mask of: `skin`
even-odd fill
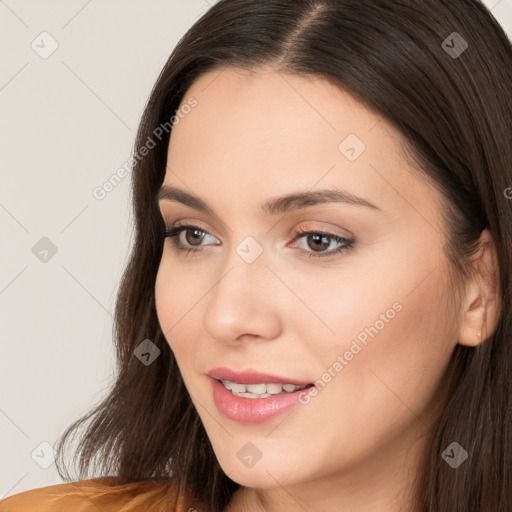
[[[443,402],[448,361],[457,343],[474,346],[487,337],[496,320],[493,244],[486,230],[482,235],[483,248],[478,254],[477,277],[465,284],[461,301],[455,301],[444,247],[445,233],[441,218],[441,199],[429,182],[403,158],[398,131],[343,91],[321,78],[284,75],[263,68],[256,72],[227,68],[203,74],[186,93],[182,105],[194,96],[199,104],[172,129],[164,184],[179,187],[204,199],[217,215],[211,216],[174,201],[160,201],[159,206],[168,228],[177,221],[196,225],[209,233],[195,244],[191,230],[178,236],[184,246],[205,248],[197,254],[178,253],[166,238],[155,286],[157,315],[223,471],[241,485],[226,510],[378,512],[409,510],[422,450]],[[239,370],[253,369],[314,383],[350,348],[352,341],[398,302],[403,308],[358,352],[314,398],[273,420],[255,426],[226,419],[215,407],[207,371],[223,365]],[[279,215],[263,214],[258,206],[266,200],[290,193],[335,187],[363,197],[381,209],[338,203],[323,204]],[[323,258],[308,257],[341,246],[328,238],[323,249],[310,237],[293,234],[300,227],[355,239],[354,246],[343,253]],[[353,163],[337,148],[348,134],[356,134],[367,148]],[[238,255],[236,247],[249,235],[258,241],[263,253],[249,264]],[[249,441],[263,454],[255,466],[245,467],[236,454]]]

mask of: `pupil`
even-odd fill
[[[193,236],[192,241],[199,241],[199,245],[202,239],[202,231],[197,229],[194,229],[193,232]],[[187,240],[187,242],[190,242],[190,240]]]
[[[320,234],[313,234],[315,235],[310,235],[314,240],[315,244],[319,243],[323,239],[324,235]],[[321,249],[324,249],[330,245],[327,243],[321,244],[323,246],[319,248]],[[313,246],[312,248],[314,248]]]

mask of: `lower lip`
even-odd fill
[[[264,422],[276,417],[300,403],[299,398],[301,393],[307,392],[305,388],[291,393],[272,395],[265,398],[252,398],[238,397],[225,388],[223,384],[216,379],[212,379],[213,393],[214,400],[218,410],[228,418],[241,423],[255,424]]]

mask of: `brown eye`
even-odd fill
[[[206,233],[205,231],[198,228],[186,228],[182,230],[185,232],[185,241],[191,245],[196,246],[194,245],[200,246],[204,238]],[[191,233],[190,237],[188,234]]]
[[[319,231],[308,231],[300,228],[295,234],[299,240],[304,239],[304,244],[306,247],[301,249],[302,253],[307,253],[309,257],[317,258],[334,256],[334,255],[348,251],[353,247],[355,240],[343,237],[330,233]],[[327,251],[333,242],[339,246]]]
[[[309,247],[316,251],[323,251],[328,248],[330,244],[329,237],[325,235],[321,234],[309,234],[305,237]]]
[[[170,238],[172,245],[177,252],[180,252],[184,251],[188,253],[199,252],[203,250],[207,244],[203,244],[204,238],[208,236],[215,238],[206,231],[197,226],[191,225],[181,225],[177,224],[169,228],[164,229],[163,234],[164,238]],[[185,240],[182,240],[181,233],[185,231]],[[217,246],[219,242],[213,244]]]

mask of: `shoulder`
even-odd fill
[[[97,494],[98,491],[104,491],[112,483],[112,479],[108,478],[100,478],[53,485],[32,489],[12,495],[0,501],[0,512],[20,512],[24,511],[29,512],[34,511],[43,512],[58,511],[68,509],[72,509],[78,512],[89,510],[92,504],[88,497],[89,493]]]
[[[76,512],[130,512],[148,511],[155,505],[175,504],[176,512],[189,510],[189,507],[198,506],[199,502],[187,496],[172,491],[168,481],[151,481],[137,482],[121,485],[116,485],[116,479],[112,477],[99,478],[59,484],[29,490],[12,495],[0,501],[0,512],[67,512],[71,511]]]

